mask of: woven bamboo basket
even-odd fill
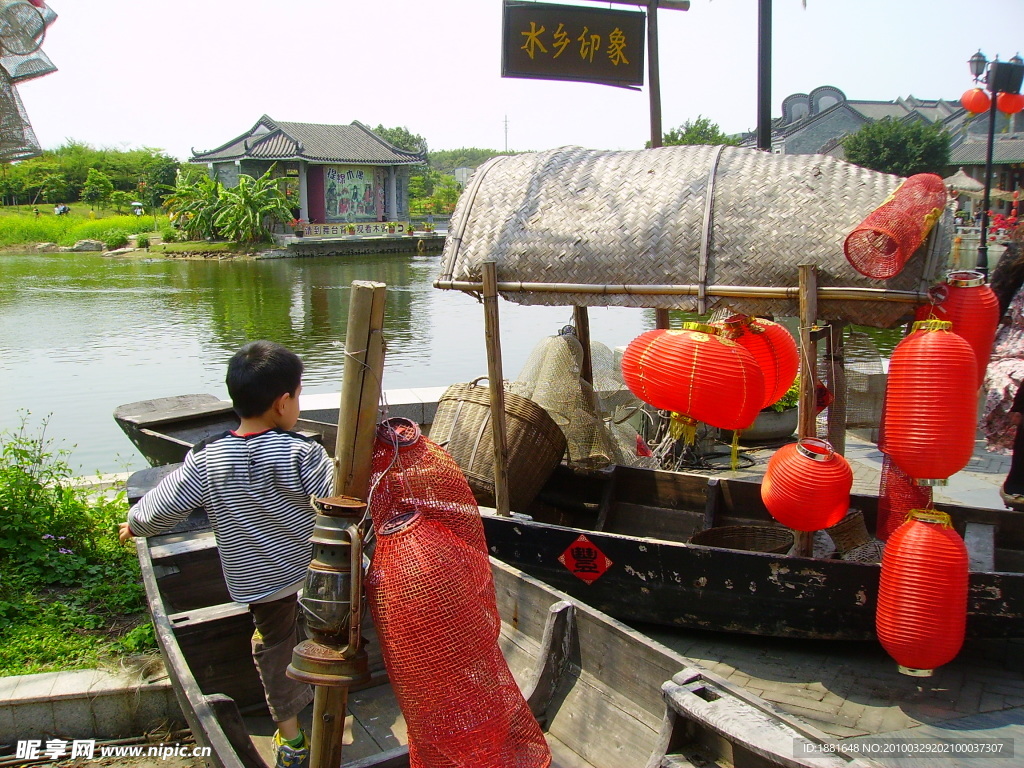
[[[485,506],[493,506],[495,501],[493,439],[492,435],[489,388],[478,383],[483,380],[479,378],[471,382],[452,385],[441,395],[430,431],[431,439],[446,449],[461,468],[478,502]],[[560,428],[542,408],[531,400],[506,391],[504,395],[508,465],[507,470],[510,506],[513,510],[525,512],[566,452],[566,440]]]
[[[792,531],[786,528],[765,526],[719,526],[694,533],[690,541],[694,544],[755,552],[783,554],[790,550],[794,542]]]

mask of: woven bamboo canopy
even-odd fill
[[[635,151],[595,151],[575,147],[497,158],[479,167],[455,207],[436,287],[480,292],[483,262],[496,262],[498,289],[503,298],[522,304],[597,306],[615,305],[705,311],[725,306],[747,314],[796,315],[798,311],[798,265],[811,263],[818,267],[818,315],[823,320],[881,327],[893,327],[923,301],[949,250],[951,221],[948,211],[899,275],[884,281],[868,278],[854,270],[843,254],[844,238],[897,188],[902,178],[861,168],[826,156],[775,155],[736,147],[678,146]]]

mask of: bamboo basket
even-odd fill
[[[479,504],[491,507],[495,503],[493,438],[491,425],[490,396],[488,387],[480,385],[482,377],[471,382],[452,385],[441,395],[430,431],[431,439],[446,449],[462,470]],[[531,400],[506,391],[504,396],[510,508],[517,511],[525,511],[562,458],[566,449],[566,439],[560,428],[542,408]]]
[[[690,543],[708,546],[747,551],[783,554],[790,550],[794,542],[793,533],[788,528],[764,526],[719,526],[696,532],[691,538]]]

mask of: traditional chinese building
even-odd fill
[[[275,175],[291,179],[300,218],[316,223],[361,223],[408,219],[408,180],[412,167],[425,162],[425,156],[400,149],[388,143],[358,121],[345,125],[327,125],[276,121],[264,114],[249,131],[212,150],[194,153],[189,162],[207,165],[209,174],[227,187],[237,186],[240,174],[260,177],[273,166]]]

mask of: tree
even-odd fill
[[[720,130],[719,126],[708,118],[699,115],[695,120],[687,120],[682,125],[663,134],[663,146],[686,145],[716,145],[739,146],[739,139],[728,136]],[[650,148],[650,141],[645,145]]]
[[[86,180],[85,184],[82,189],[82,198],[92,206],[100,205],[101,206],[108,200],[110,195],[113,191],[113,184],[108,176],[95,168],[90,168]]]
[[[887,118],[864,125],[859,131],[844,138],[842,143],[847,161],[870,169],[902,176],[908,176],[918,173],[942,173],[949,161],[949,134],[938,124],[927,125],[919,121],[905,122]]]
[[[164,202],[171,214],[175,223],[182,231],[187,239],[200,239],[217,236],[217,229],[214,222],[220,208],[220,198],[223,189],[219,182],[211,178],[202,170],[193,166],[179,169],[174,187]]]
[[[109,200],[116,213],[122,214],[126,212],[134,198],[130,193],[119,190],[115,190],[109,195]]]
[[[59,173],[52,173],[43,178],[40,188],[40,192],[44,200],[49,203],[58,203],[63,202],[68,199],[68,194],[69,186],[67,180],[63,174]]]
[[[428,149],[426,140],[420,135],[411,133],[405,126],[399,127],[387,128],[380,124],[371,131],[395,147],[409,152],[420,153],[426,155]]]

